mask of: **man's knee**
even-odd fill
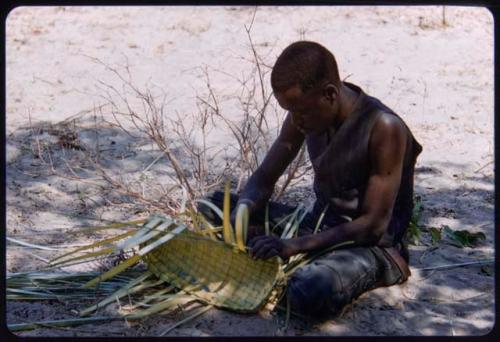
[[[291,278],[288,285],[287,295],[290,302],[291,310],[300,314],[317,317],[327,314],[337,314],[349,300],[343,290],[342,282],[339,274],[334,270],[318,263],[314,262],[297,271]]]
[[[196,202],[197,211],[199,212],[210,222],[213,224],[220,224],[221,220],[220,219],[214,210],[210,208],[210,206],[205,203],[201,202]],[[207,201],[213,204],[218,208],[222,208],[222,201],[221,197],[224,195],[219,191],[215,191],[217,192],[213,192],[206,194],[203,198],[203,200]]]
[[[207,220],[211,223],[217,225],[221,225],[222,221],[218,214],[208,205],[202,202],[198,202],[196,204],[198,212],[202,213]],[[222,211],[223,208],[224,192],[220,191],[215,191],[209,193],[205,195],[203,199],[213,204]],[[236,204],[238,200],[239,196],[230,192],[230,209],[232,210]]]

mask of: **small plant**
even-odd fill
[[[465,247],[475,247],[482,241],[486,239],[485,233],[480,232],[472,233],[466,230],[452,230],[448,225],[444,225],[442,229],[445,235],[449,240],[452,245],[462,248]]]
[[[438,244],[442,239],[442,236],[441,229],[433,227],[429,228],[429,230],[431,236],[431,243],[434,245]]]
[[[421,197],[417,195],[414,198],[414,207],[412,213],[412,217],[411,217],[409,226],[406,234],[406,238],[409,244],[419,245],[421,241],[421,228],[419,227],[419,223],[423,209]]]

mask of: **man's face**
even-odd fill
[[[336,94],[333,96],[328,96],[324,89],[315,89],[306,94],[302,92],[299,86],[294,86],[283,92],[275,92],[276,98],[281,107],[291,113],[293,122],[304,134],[319,133],[325,130],[333,124],[338,109],[338,105],[336,100]]]

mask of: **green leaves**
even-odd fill
[[[421,216],[423,209],[421,197],[417,195],[414,199],[414,207],[412,213],[411,223],[417,225],[421,218]]]
[[[437,228],[433,227],[429,228],[429,230],[431,236],[431,243],[434,245],[440,242],[442,238],[441,230]]]
[[[452,230],[449,226],[445,225],[443,227],[443,232],[450,241],[450,243],[456,246],[461,248],[466,247],[474,247],[478,245],[482,241],[486,239],[485,233],[480,232],[472,233],[466,230],[460,230],[456,231]]]
[[[425,228],[425,231],[429,232],[431,240],[432,245],[436,245],[442,242],[448,243],[452,245],[460,248],[467,247],[475,247],[480,244],[480,242],[486,239],[485,233],[479,232],[474,233],[467,230],[455,230],[451,229],[448,225],[443,225],[439,228],[435,227]]]
[[[414,196],[414,206],[408,229],[406,234],[406,238],[409,244],[418,245],[420,244],[422,236],[420,226],[419,228],[419,223],[423,209],[421,198],[420,196]]]
[[[475,247],[482,241],[486,239],[485,233],[479,232],[474,233],[467,230],[453,230],[447,225],[442,225],[440,228],[434,227],[427,228],[418,226],[423,208],[420,196],[415,196],[414,201],[414,207],[411,220],[407,231],[406,238],[410,244],[417,245],[421,244],[422,236],[422,231],[430,232],[431,243],[435,245],[445,240],[449,243],[460,248],[467,247]]]

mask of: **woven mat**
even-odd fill
[[[266,260],[253,260],[249,256],[222,242],[214,241],[192,232],[186,230],[149,253],[145,257],[149,270],[161,279],[182,289],[216,306],[240,312],[254,312],[260,309],[266,302],[279,277],[280,271],[279,262],[276,257]],[[195,291],[189,290],[194,285],[199,285]]]

